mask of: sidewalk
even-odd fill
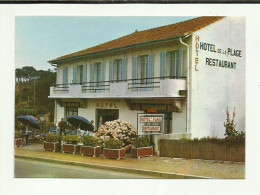
[[[105,169],[117,170],[119,171],[137,173],[144,173],[150,175],[159,176],[165,178],[238,178],[242,179],[245,178],[245,163],[228,162],[208,160],[182,159],[177,158],[159,157],[156,156],[140,158],[140,159],[131,158],[130,154],[127,154],[126,158],[121,160],[107,159],[103,158],[103,156],[93,158],[88,156],[82,156],[78,154],[74,155],[66,153],[62,153],[46,151],[43,150],[43,144],[33,144],[15,148],[15,154],[16,158],[27,158],[37,160],[41,160],[60,163],[91,167]]]

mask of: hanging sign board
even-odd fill
[[[137,116],[137,134],[140,135],[147,135],[162,134],[164,131],[164,114],[144,114],[138,113]]]

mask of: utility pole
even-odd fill
[[[34,79],[34,116],[35,114],[35,77]]]

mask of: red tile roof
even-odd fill
[[[200,17],[185,21],[156,28],[141,31],[137,31],[128,35],[119,38],[90,48],[62,56],[55,59],[48,61],[52,63],[61,60],[84,55],[93,54],[100,52],[103,52],[107,50],[111,50],[128,46],[132,46],[143,43],[154,41],[186,35],[198,30],[211,24],[225,17],[216,17],[206,16],[204,17]]]

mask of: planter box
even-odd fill
[[[62,144],[62,152],[64,153],[65,152],[75,154],[76,153],[80,153],[80,145],[68,144]]]
[[[80,149],[80,154],[83,156],[84,155],[96,157],[100,155],[101,151],[101,146],[91,147],[93,146],[81,146]]]
[[[22,145],[22,138],[16,138],[18,139],[14,139],[14,146],[19,147]]]
[[[147,147],[140,147],[138,148],[132,147],[131,152],[133,158],[138,158],[148,156],[152,156],[153,154],[153,147],[151,146]]]
[[[48,142],[44,141],[43,146],[44,146],[44,150],[51,151],[55,152],[55,150],[56,152],[59,147],[59,143],[57,142]]]
[[[125,158],[125,148],[119,149],[112,149],[104,148],[104,157],[107,158],[114,158],[116,159]]]

